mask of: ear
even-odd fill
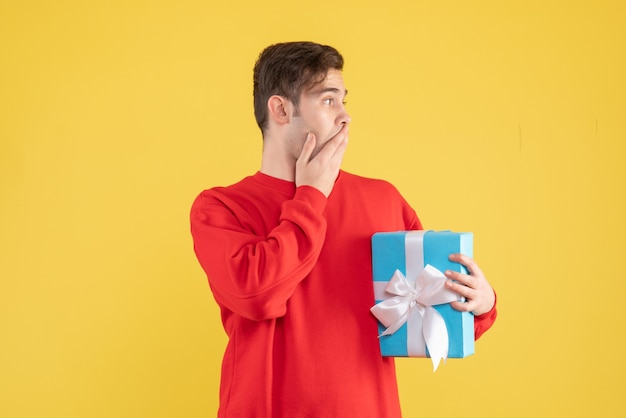
[[[278,124],[282,124],[289,123],[291,118],[292,112],[292,104],[287,98],[277,95],[272,95],[268,100],[268,114],[271,119]]]

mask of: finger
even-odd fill
[[[477,280],[475,277],[462,273],[449,270],[446,270],[444,274],[450,280],[458,282],[467,287],[473,288],[477,288]]]
[[[332,140],[335,140],[340,144],[347,142],[348,138],[349,129],[349,125],[347,124],[343,124],[342,128],[340,130],[335,136]]]
[[[451,307],[456,310],[462,312],[469,312],[473,311],[474,307],[471,301],[469,302],[462,302],[454,301],[450,303]]]
[[[347,125],[345,125],[341,132],[340,131],[341,139],[337,148],[333,156],[336,156],[340,158],[343,158],[343,154],[345,153],[348,143],[349,135],[348,137],[349,129]]]
[[[465,312],[470,312],[474,310],[479,305],[475,299],[477,294],[474,290],[463,285],[458,283],[447,281],[446,283],[446,287],[451,290],[463,297],[463,300],[459,301],[455,301],[451,302],[451,305],[455,310]]]
[[[471,300],[475,299],[477,293],[476,290],[461,283],[458,283],[451,280],[447,280],[445,284],[446,288],[456,293],[467,300]]]
[[[483,275],[482,271],[474,260],[466,255],[462,254],[451,254],[449,257],[450,260],[461,264],[466,267],[471,275],[479,276]]]
[[[334,169],[339,169],[343,160],[345,152],[347,148],[348,140],[347,132],[347,128],[342,128],[342,130],[333,140],[336,146],[332,154],[329,159],[329,162]]]
[[[330,140],[323,146],[318,155],[322,159],[329,159],[333,158],[342,157],[344,152],[347,145],[347,125],[344,125],[340,131]]]
[[[343,161],[343,157],[347,148],[347,138],[344,138],[339,144],[335,150],[329,161],[335,166],[340,166],[342,161]]]
[[[312,154],[315,147],[315,141],[316,143],[315,137],[313,133],[308,133],[306,138],[304,144],[297,162],[302,163],[300,162],[307,163],[310,159]]]

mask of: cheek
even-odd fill
[[[333,116],[323,109],[314,109],[316,110],[306,109],[307,111],[301,113],[301,127],[305,135],[309,132],[313,132],[316,136],[318,144],[326,141],[334,130],[335,120]]]
[[[334,120],[332,117],[325,115],[320,115],[315,121],[315,128],[318,132],[318,134],[326,138],[334,128]]]

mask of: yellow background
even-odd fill
[[[397,362],[402,406],[406,417],[429,416],[499,417],[622,416],[626,413],[622,392],[626,370],[624,300],[626,109],[626,9],[623,1],[320,1],[304,3],[269,1],[69,1],[2,1],[0,8],[0,417],[208,417],[216,414],[221,354],[226,340],[206,280],[192,252],[187,215],[193,198],[204,188],[229,184],[259,169],[261,141],[252,113],[251,69],[260,50],[273,42],[306,39],[335,45],[346,57],[345,78],[353,124],[344,169],[393,181],[417,211],[427,228],[474,231],[475,256],[499,295],[499,318],[494,328],[477,342],[476,354],[464,360],[450,360],[433,375],[429,360],[403,358]]]

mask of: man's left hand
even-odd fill
[[[446,282],[446,288],[452,290],[465,298],[465,302],[452,302],[450,306],[459,311],[466,311],[471,312],[475,315],[480,315],[489,312],[493,307],[495,303],[495,293],[479,267],[473,259],[463,254],[453,254],[448,258],[452,261],[457,262],[465,266],[470,274],[465,274],[446,270],[445,274],[448,279]]]

